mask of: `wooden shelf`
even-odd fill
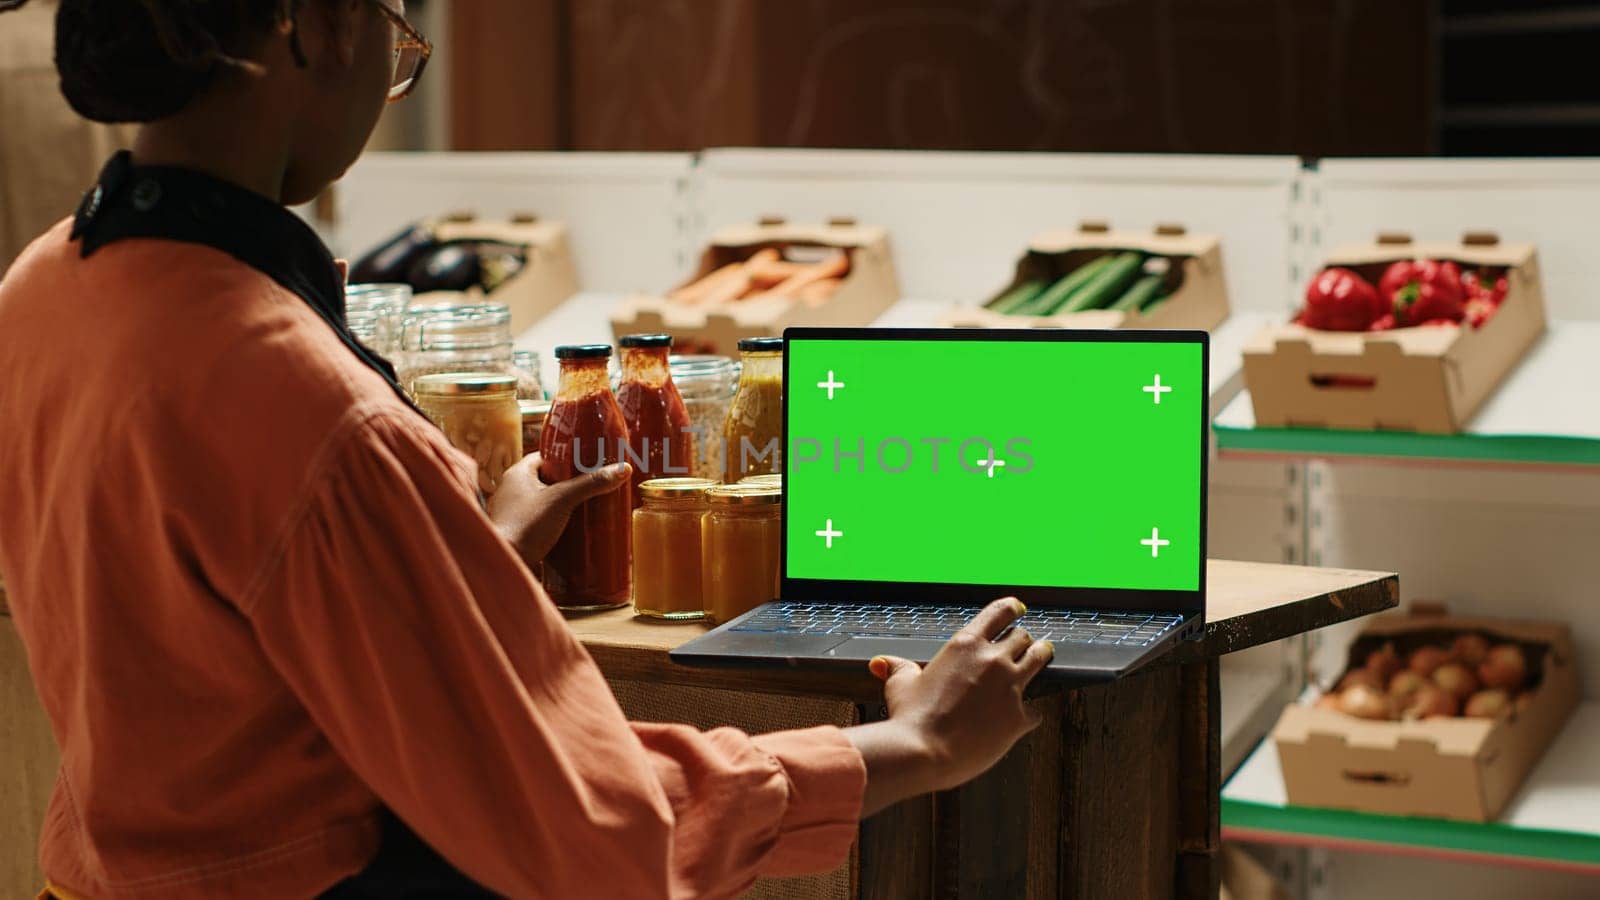
[[[1600,407],[1585,401],[1587,386],[1600,381],[1600,355],[1593,351],[1600,343],[1600,322],[1557,322],[1481,409],[1463,433],[1451,435],[1256,427],[1248,391],[1239,393],[1215,419],[1218,454],[1224,458],[1313,458],[1360,459],[1514,469],[1582,469],[1600,474]]]
[[[1244,841],[1495,863],[1600,875],[1600,768],[1593,763],[1600,746],[1600,703],[1581,704],[1498,822],[1480,823],[1292,806],[1287,803],[1275,747],[1270,739],[1264,741],[1224,788],[1222,807],[1223,837]]]

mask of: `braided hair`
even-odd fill
[[[303,0],[62,0],[56,18],[55,60],[62,92],[74,110],[89,120],[106,123],[142,123],[163,119],[182,110],[227,71],[259,73],[261,67],[245,58],[256,42],[281,23],[294,21],[294,13]],[[20,7],[29,0],[0,0],[0,12]],[[305,64],[295,35],[291,32],[291,45],[298,63]]]

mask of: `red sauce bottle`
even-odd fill
[[[607,344],[562,346],[554,351],[560,366],[559,385],[541,436],[539,478],[549,485],[622,460],[629,436],[621,410],[610,388],[607,366],[612,350]],[[621,607],[630,601],[631,555],[631,498],[628,490],[617,490],[584,502],[575,510],[563,534],[544,561],[542,568],[544,585],[558,606],[572,610],[594,610]]]
[[[634,467],[632,505],[636,508],[642,504],[641,484],[649,479],[689,475],[693,466],[693,439],[690,431],[691,421],[683,400],[670,375],[668,357],[672,344],[671,335],[626,335],[619,341],[622,355],[622,378],[617,397],[629,435],[627,461]]]

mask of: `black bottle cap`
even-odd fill
[[[739,351],[756,352],[780,352],[783,348],[783,339],[779,337],[755,337],[739,339],[738,344]]]
[[[670,348],[674,342],[672,336],[667,334],[634,334],[623,336],[619,341],[619,345],[624,348]]]
[[[586,344],[582,345],[568,345],[558,346],[555,350],[555,359],[602,359],[609,358],[612,354],[612,346],[605,344]]]

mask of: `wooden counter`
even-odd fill
[[[1219,883],[1220,711],[1217,656],[1396,606],[1399,580],[1390,574],[1212,560],[1208,567],[1208,622],[1204,638],[1181,646],[1141,673],[1109,685],[1045,694],[1031,701],[1044,713],[1045,723],[986,775],[959,790],[904,803],[864,822],[845,895],[866,898],[1113,898],[1216,897]],[[819,700],[855,703],[855,722],[882,716],[881,686],[867,673],[685,667],[668,661],[668,651],[707,630],[704,625],[663,623],[618,611],[569,618],[569,623],[613,683],[632,717],[749,726],[751,709],[766,709],[781,717],[790,704],[811,704],[792,724],[817,724],[830,718],[815,711]],[[836,896],[835,888],[801,892],[773,887],[772,896]],[[671,695],[674,710],[653,716],[651,697]]]
[[[1146,671],[1111,685],[1044,695],[1034,700],[1046,722],[991,771],[963,789],[908,801],[866,821],[849,865],[825,877],[758,884],[752,896],[787,898],[1115,898],[1216,897],[1218,882],[1220,778],[1218,655],[1396,606],[1397,579],[1389,574],[1212,561],[1208,571],[1209,620],[1205,638],[1177,649]],[[690,722],[701,727],[729,724],[755,731],[827,723],[846,725],[882,716],[881,687],[870,675],[690,668],[668,662],[667,651],[706,630],[695,624],[659,624],[619,611],[568,620],[614,685],[625,709],[635,718]],[[0,745],[17,758],[0,785],[0,885],[4,896],[29,896],[40,882],[32,850],[56,763],[53,742],[29,681],[21,646],[9,619],[0,615],[0,688],[9,712],[0,722]]]

